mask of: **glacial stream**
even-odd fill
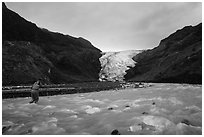
[[[202,85],[176,84],[159,84],[151,83],[152,86],[144,88],[129,88],[125,89],[76,94],[70,94],[54,96],[50,96],[40,97],[38,104],[29,104],[30,98],[25,98],[3,99],[2,102],[2,126],[3,134],[21,135],[22,134],[38,134],[43,135],[52,134],[75,135],[87,134],[102,135],[110,135],[113,130],[117,129],[121,135],[142,134],[150,135],[153,134],[202,134]]]

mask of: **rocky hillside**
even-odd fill
[[[135,55],[141,52],[142,51],[136,50],[131,50],[129,51],[111,52],[109,52],[103,53],[102,57],[99,59],[101,64],[101,70],[99,74],[99,80],[102,81],[123,81],[126,74],[126,70],[130,69],[130,67],[134,67],[136,62],[132,59]]]
[[[127,75],[125,76],[126,80],[136,81],[155,82],[159,82],[182,83],[195,83],[202,84],[202,24],[198,24],[197,26],[187,26],[182,29],[177,31],[161,41],[158,47],[156,47],[153,49],[145,51],[133,57],[133,60],[137,62],[137,65],[131,69],[127,71]]]
[[[101,56],[101,51],[93,46],[90,42],[80,37],[76,38],[71,36],[58,33],[51,32],[45,29],[42,29],[38,27],[33,23],[26,20],[16,13],[10,10],[6,7],[5,3],[2,3],[2,77],[3,85],[10,85],[29,84],[33,83],[36,79],[41,78],[43,79],[45,83],[65,83],[69,82],[92,81],[98,81],[98,74],[100,70],[100,64],[99,59]]]

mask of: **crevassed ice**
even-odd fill
[[[102,68],[99,74],[99,80],[102,81],[123,81],[124,77],[126,74],[126,70],[130,69],[128,68],[130,67],[134,67],[136,63],[132,58],[139,53],[143,52],[140,50],[128,50],[130,51],[112,52],[108,52],[104,53],[104,55],[100,58],[99,58],[101,65]]]

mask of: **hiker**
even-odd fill
[[[41,87],[41,83],[39,79],[38,81],[36,81],[33,85],[31,89],[31,94],[32,100],[28,103],[37,103],[39,99],[39,88]]]

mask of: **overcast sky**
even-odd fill
[[[118,3],[69,3],[71,2],[64,3],[60,2],[60,3],[24,3],[12,3],[6,2],[7,7],[16,12],[26,19],[34,23],[39,27],[45,28],[51,31],[59,32],[65,34],[77,37],[82,37],[88,40],[96,47],[104,51],[108,51],[135,50],[151,48],[158,46],[160,40],[168,36],[177,30],[182,28],[187,25],[196,25],[202,22],[202,3],[140,3],[136,2],[130,3],[126,3],[122,2]]]

